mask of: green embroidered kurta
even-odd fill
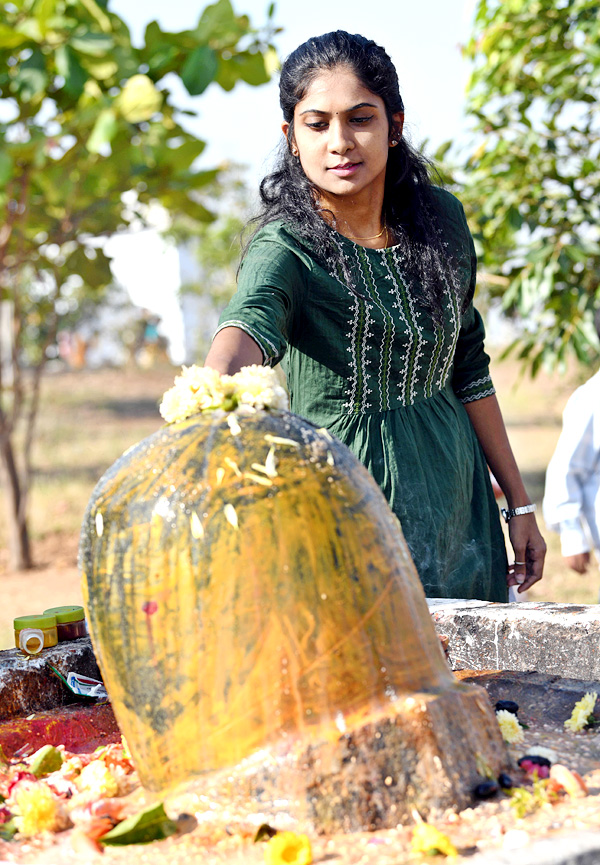
[[[505,543],[484,457],[463,404],[494,393],[483,346],[484,326],[472,303],[476,264],[473,245],[460,202],[442,190],[436,192],[444,238],[459,267],[459,277],[469,304],[464,314],[457,296],[446,285],[443,326],[435,326],[419,299],[419,286],[407,277],[399,247],[376,250],[364,248],[339,235],[335,235],[353,275],[358,297],[337,273],[330,272],[314,259],[309,248],[283,222],[275,222],[256,233],[242,265],[237,292],[221,317],[219,329],[235,325],[250,335],[262,349],[265,364],[283,363],[290,393],[291,410],[326,428],[350,447],[377,480],[399,520],[428,597],[476,598],[503,601],[507,600]]]

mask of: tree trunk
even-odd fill
[[[27,522],[24,504],[24,492],[21,484],[10,437],[6,434],[0,437],[0,463],[2,471],[2,477],[5,488],[7,508],[7,525],[9,538],[10,567],[15,570],[26,570],[33,567]]]

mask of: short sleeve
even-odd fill
[[[470,254],[470,278],[468,292],[468,306],[463,314],[454,361],[452,384],[455,393],[462,403],[468,403],[492,395],[495,391],[489,371],[489,357],[484,350],[485,329],[482,318],[473,304],[476,280],[477,262],[473,240],[463,215],[465,231],[467,235]]]
[[[304,279],[301,262],[290,248],[269,239],[254,238],[240,268],[237,291],[221,315],[216,333],[227,327],[238,327],[249,335],[257,344],[263,353],[263,365],[273,366],[280,362],[285,353],[293,326],[295,313],[299,307],[303,293]]]

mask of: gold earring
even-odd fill
[[[298,157],[299,153],[297,149],[296,148],[292,148],[291,152],[294,157]]]
[[[397,146],[398,142],[396,139],[392,139],[390,143],[390,147],[394,147]]]

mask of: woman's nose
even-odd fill
[[[330,152],[339,153],[344,153],[348,150],[353,148],[354,144],[350,131],[343,123],[331,121],[329,127],[329,132],[328,145]]]

